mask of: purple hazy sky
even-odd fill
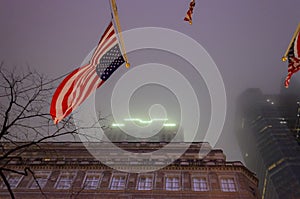
[[[214,60],[224,80],[228,102],[228,114],[224,130],[219,140],[217,147],[223,148],[229,159],[241,159],[241,155],[238,150],[234,136],[232,125],[234,121],[234,104],[237,95],[247,88],[252,87],[259,87],[266,93],[278,93],[281,85],[282,78],[286,76],[287,64],[280,61],[300,20],[300,0],[196,0],[192,26],[183,21],[190,0],[117,0],[122,30],[128,30],[133,28],[153,26],[167,28],[179,31],[191,37],[203,46]],[[96,45],[101,35],[103,30],[110,20],[110,9],[108,0],[47,0],[43,1],[37,0],[0,0],[0,59],[8,67],[18,66],[24,68],[28,65],[40,72],[47,74],[50,78],[54,78],[73,70],[78,67],[85,57]],[[298,78],[299,73],[292,78]],[[131,66],[134,67],[134,59]]]

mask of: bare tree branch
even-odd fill
[[[40,191],[45,198],[47,198],[43,192],[32,170],[28,167],[25,168],[23,172],[13,170],[9,168],[9,162],[16,158],[22,159],[21,157],[22,153],[39,144],[46,141],[55,141],[56,138],[68,135],[74,139],[78,133],[70,117],[65,119],[58,125],[54,125],[49,111],[50,100],[56,87],[52,84],[62,77],[60,77],[54,80],[48,80],[42,75],[34,71],[28,70],[27,72],[23,73],[13,69],[9,71],[4,68],[3,61],[0,66],[0,149],[0,175],[2,180],[7,188],[11,198],[15,198],[13,191],[3,171],[25,176],[31,173],[35,181],[38,185]]]
[[[5,69],[3,62],[0,65],[0,176],[6,187],[11,198],[15,198],[13,190],[9,184],[9,179],[5,176],[6,172],[15,173],[13,174],[27,176],[30,172],[38,186],[40,192],[44,198],[48,198],[43,192],[34,174],[30,167],[26,167],[23,172],[14,170],[9,167],[11,161],[17,159],[21,162],[26,162],[22,158],[23,153],[30,150],[35,147],[39,147],[40,143],[56,141],[62,137],[68,136],[71,140],[75,140],[80,134],[71,117],[64,118],[57,126],[53,123],[52,118],[49,112],[50,105],[50,101],[56,87],[57,80],[65,76],[64,75],[53,80],[49,80],[44,76],[36,72],[29,69],[24,73],[14,69],[10,70]],[[77,192],[72,194],[70,197],[77,197],[82,191],[81,189]],[[97,128],[93,125],[89,127],[81,127],[81,129],[88,128]],[[99,120],[103,120],[105,119],[99,116]],[[83,135],[88,139],[90,135]]]
[[[15,197],[12,190],[10,185],[1,168],[0,170],[0,174],[1,178],[6,186],[10,195],[12,199],[15,199]]]

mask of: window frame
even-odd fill
[[[46,180],[45,184],[41,186],[40,182],[37,183],[39,183],[40,188],[43,189],[46,185],[48,181],[49,180],[52,173],[52,171],[38,171],[34,172],[34,175],[38,182],[38,180],[38,177],[36,176],[42,176],[40,175],[47,176],[46,179]],[[39,189],[39,188],[36,182],[33,177],[32,177],[31,181],[29,183],[27,188],[30,189]],[[32,187],[33,185],[34,183],[36,187]]]
[[[182,189],[182,180],[180,175],[178,174],[167,174],[164,178],[164,190],[169,191],[181,191]],[[171,187],[169,188],[168,189],[167,183],[168,179],[171,179],[169,178],[176,179],[177,177],[178,181],[178,188],[176,189],[174,189],[174,183],[172,179],[171,183]]]
[[[219,180],[220,184],[220,188],[222,192],[238,192],[238,189],[237,182],[234,176],[220,176]],[[224,180],[226,180],[226,183],[225,184],[221,182]],[[228,180],[232,180],[233,183],[229,183]],[[224,185],[228,186],[224,188],[223,185]],[[233,187],[230,187],[230,185],[233,185]]]
[[[103,173],[100,171],[87,171],[85,174],[85,176],[83,180],[82,185],[81,187],[86,190],[95,190],[99,188],[100,187],[103,176]],[[89,176],[99,176],[99,180],[97,181],[98,183],[96,187],[95,188],[89,187],[87,187],[86,182],[86,181],[88,177]]]
[[[20,183],[24,177],[24,175],[15,173],[11,173],[13,174],[9,174],[6,178],[9,184],[10,184],[10,188],[13,189],[19,188],[18,187]],[[20,178],[19,179],[17,183],[15,184],[17,185],[12,186],[9,180],[10,180],[11,176],[15,176]],[[7,189],[7,187],[3,181],[2,179],[2,183],[1,188]]]
[[[54,186],[55,189],[63,190],[67,190],[72,188],[74,181],[77,175],[77,172],[73,171],[61,171],[59,177],[58,177]],[[62,188],[58,187],[61,181],[62,176],[65,176],[63,175],[72,176],[73,176],[71,180],[70,187],[68,188],[60,187]]]
[[[192,175],[191,178],[191,189],[196,192],[205,192],[210,190],[209,182],[208,177],[207,175],[203,175],[199,174],[201,175]],[[204,182],[206,184],[206,188],[205,190],[201,188],[204,188],[201,185],[203,182],[200,181],[199,184],[199,188],[197,189],[195,188],[195,184],[194,179],[204,179]]]
[[[137,179],[138,179],[137,182],[136,189],[142,191],[149,191],[154,189],[154,175],[152,174],[140,174]],[[147,182],[144,183],[146,184],[142,187],[140,186],[140,182],[141,178],[146,178],[147,181],[147,178],[151,178],[151,183],[150,181],[151,187],[148,189],[147,190],[148,186],[146,186]]]
[[[126,189],[127,185],[128,174],[118,173],[113,173],[111,176],[110,182],[109,185],[109,190],[124,190]],[[122,188],[119,184],[121,183],[119,181],[117,186],[112,186],[112,182],[113,183],[115,178],[117,178],[118,177],[124,177],[124,184]],[[113,189],[113,187],[119,187],[121,188],[117,188],[115,189],[116,188]]]

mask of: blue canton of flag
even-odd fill
[[[104,81],[105,81],[111,76],[114,71],[118,69],[118,67],[122,65],[125,61],[123,57],[120,49],[118,44],[117,44],[112,48],[100,59],[100,63],[98,65],[97,63],[96,71],[99,77]]]

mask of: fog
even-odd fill
[[[196,1],[192,26],[183,21],[189,1],[175,0],[155,0],[147,1],[129,0],[127,1],[117,1],[121,25],[124,31],[144,27],[160,27],[178,31],[190,37],[202,46],[208,53],[216,65],[223,79],[227,101],[227,111],[225,123],[222,133],[215,147],[223,149],[229,160],[242,160],[234,133],[236,105],[237,96],[248,88],[259,88],[266,94],[278,94],[283,87],[282,79],[287,75],[287,64],[282,62],[281,59],[299,22],[300,16],[300,0],[275,1],[263,0],[242,1],[238,0],[214,1]],[[97,43],[110,18],[110,9],[108,1],[89,0],[84,2],[79,0],[49,1],[32,0],[18,1],[2,0],[0,8],[0,61],[4,62],[6,67],[16,67],[23,71],[29,66],[53,79],[69,72],[80,66],[84,59]],[[190,83],[196,94],[199,103],[201,119],[197,140],[202,140],[201,134],[207,130],[211,114],[211,101],[208,89],[202,76],[198,74],[187,60],[175,54],[155,49],[144,49],[128,53],[131,69],[126,69],[124,65],[97,91],[95,107],[105,115],[111,115],[111,97],[114,86],[123,75],[141,65],[148,63],[160,63],[171,67],[184,76]],[[139,117],[149,119],[149,108],[155,104],[161,104],[165,109],[170,120],[179,123],[181,119],[181,112],[177,96],[169,88],[155,84],[140,86],[134,93],[129,102],[130,112],[133,117]],[[295,83],[293,79],[299,79],[299,73],[292,77],[291,85]],[[192,122],[195,118],[189,118]]]

